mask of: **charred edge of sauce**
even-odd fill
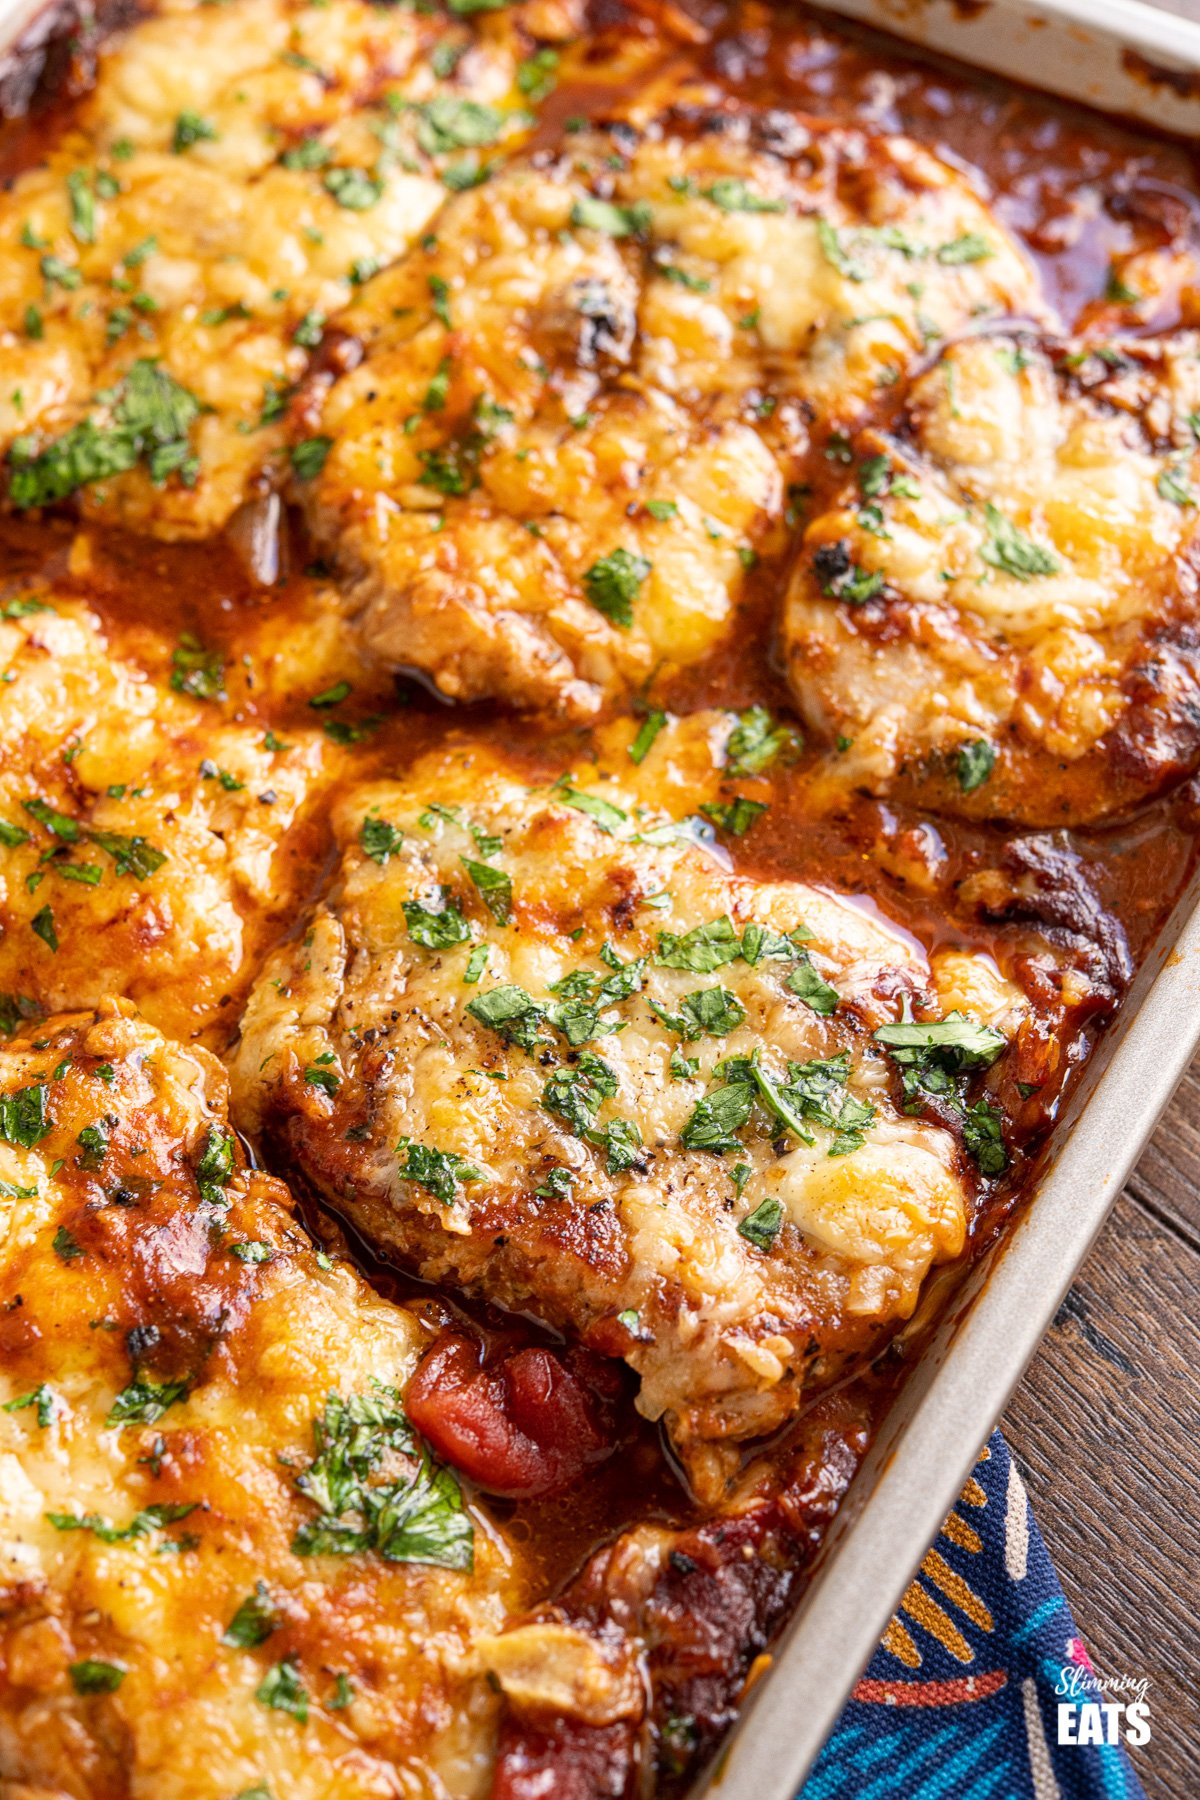
[[[51,105],[80,96],[94,84],[97,55],[108,38],[154,8],[145,0],[100,0],[93,6],[86,0],[47,0],[11,45],[0,49],[0,120],[13,120],[40,113]]]
[[[1122,53],[1122,64],[1128,74],[1153,89],[1165,87],[1182,99],[1200,99],[1200,72],[1192,68],[1169,66],[1154,62],[1136,50],[1127,48]]]
[[[712,1755],[736,1716],[764,1656],[779,1635],[803,1587],[825,1531],[861,1461],[873,1428],[870,1406],[859,1389],[848,1386],[818,1403],[794,1432],[775,1492],[748,1497],[737,1512],[691,1525],[635,1556],[624,1555],[619,1541],[597,1551],[562,1595],[552,1614],[604,1644],[632,1632],[641,1647],[647,1695],[643,1708],[610,1723],[589,1726],[572,1719],[551,1719],[506,1707],[502,1720],[493,1800],[529,1800],[551,1791],[557,1800],[626,1800],[651,1776],[655,1793],[680,1794]]]

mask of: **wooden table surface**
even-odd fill
[[[1200,1064],[1197,1058],[1002,1421],[1081,1632],[1099,1672],[1149,1678],[1151,1743],[1133,1756],[1150,1800],[1196,1800],[1200,1793]]]

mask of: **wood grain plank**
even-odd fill
[[[1086,1642],[1100,1671],[1149,1677],[1152,1741],[1135,1762],[1151,1800],[1197,1800],[1200,1754],[1200,1257],[1164,1217],[1147,1211],[1131,1192],[1123,1196],[1003,1422],[1028,1483],[1034,1509]],[[1160,1146],[1149,1180],[1177,1185],[1166,1152],[1174,1140],[1169,1116],[1167,1147]]]
[[[1147,1208],[1175,1226],[1200,1251],[1200,1055],[1190,1069],[1131,1180],[1129,1189]]]

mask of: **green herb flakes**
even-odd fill
[[[587,599],[593,606],[618,627],[627,628],[633,624],[633,604],[652,569],[652,564],[645,558],[623,547],[619,547],[591,565],[582,578]]]
[[[259,1579],[254,1589],[240,1604],[221,1637],[221,1643],[229,1648],[252,1649],[265,1641],[277,1627],[278,1617],[266,1584]]]
[[[763,1252],[769,1252],[782,1227],[784,1214],[782,1205],[777,1199],[769,1198],[764,1200],[740,1222],[737,1228],[739,1234]]]
[[[979,553],[984,562],[1021,581],[1025,581],[1058,573],[1062,567],[1058,557],[1024,533],[989,501],[985,506],[986,540]]]

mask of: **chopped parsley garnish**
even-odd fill
[[[114,1527],[96,1514],[76,1515],[49,1512],[45,1515],[55,1529],[63,1532],[79,1530],[87,1531],[106,1544],[125,1542],[148,1536],[151,1532],[184,1519],[197,1509],[198,1503],[152,1504],[139,1511],[127,1527]]]
[[[604,1134],[604,1140],[607,1153],[606,1166],[608,1174],[619,1174],[639,1165],[642,1140],[640,1131],[635,1122],[617,1118],[609,1122]]]
[[[437,448],[418,451],[418,458],[422,466],[421,484],[449,497],[461,497],[469,493],[478,481],[477,467],[481,444],[477,434],[469,434],[466,438],[451,440]]]
[[[409,933],[414,942],[431,949],[444,949],[469,940],[471,934],[469,924],[456,906],[439,892],[432,906],[418,901],[405,901],[402,907]]]
[[[71,231],[77,242],[87,245],[95,243],[96,226],[95,195],[86,171],[76,168],[67,175],[67,183]]]
[[[616,1075],[608,1064],[592,1052],[582,1051],[574,1067],[559,1069],[549,1078],[543,1089],[541,1104],[547,1110],[563,1119],[574,1134],[592,1142],[603,1142],[603,1135],[596,1131],[595,1119],[603,1100],[615,1096],[618,1085]]]
[[[292,445],[290,453],[291,468],[298,480],[306,481],[314,479],[321,474],[333,444],[332,438],[325,436],[315,436]]]
[[[31,1407],[35,1407],[37,1424],[40,1429],[46,1429],[53,1421],[55,1398],[52,1391],[47,1384],[42,1383],[35,1389],[4,1404],[1,1410],[7,1413],[13,1413]]]
[[[598,1009],[588,1001],[578,997],[573,997],[562,1001],[551,1008],[547,1016],[550,1022],[567,1040],[572,1047],[579,1047],[593,1037],[609,1033],[614,1027],[601,1024]]]
[[[251,1240],[232,1243],[227,1246],[230,1254],[243,1263],[250,1265],[264,1264],[273,1260],[275,1253],[271,1245],[264,1241]]]
[[[310,136],[302,139],[300,143],[287,150],[280,159],[284,167],[293,170],[314,170],[325,166],[331,159],[331,149],[317,137]]]
[[[745,181],[738,178],[727,177],[716,180],[709,186],[701,190],[701,195],[723,210],[729,212],[780,213],[787,210],[787,203],[784,199],[774,198],[760,194],[748,186]]]
[[[1160,497],[1184,508],[1193,508],[1196,504],[1195,496],[1186,479],[1182,465],[1177,464],[1163,469],[1157,477],[1156,490]]]
[[[415,1455],[414,1438],[394,1390],[379,1384],[374,1395],[330,1396],[313,1427],[315,1457],[296,1479],[296,1487],[319,1508],[318,1517],[301,1525],[291,1543],[295,1555],[348,1555],[372,1551],[391,1562],[414,1562],[467,1571],[473,1567],[473,1528],[454,1474],[422,1457],[415,1471],[392,1480],[371,1481],[387,1455]]]
[[[839,992],[820,976],[806,951],[798,951],[798,966],[787,976],[786,983],[787,988],[814,1011],[823,1016],[832,1015],[840,1003]]]
[[[901,1072],[906,1112],[919,1112],[929,1097],[944,1104],[961,1117],[964,1146],[985,1175],[1000,1174],[1008,1165],[1008,1154],[1003,1141],[1001,1116],[984,1100],[967,1107],[965,1089],[970,1072],[990,1067],[1006,1048],[1006,1040],[1000,1032],[954,1011],[938,1022],[901,1022],[876,1029],[874,1039],[883,1045]]]
[[[324,187],[338,205],[344,209],[359,212],[369,210],[377,204],[383,193],[383,182],[360,167],[334,167],[326,171],[323,178]]]
[[[742,1144],[735,1134],[748,1123],[754,1106],[755,1092],[751,1082],[737,1081],[715,1088],[701,1098],[681,1131],[680,1142],[685,1149],[708,1151],[719,1155],[740,1149]]]
[[[1003,1137],[1003,1115],[983,1099],[966,1108],[962,1126],[964,1147],[985,1176],[999,1176],[1008,1166],[1009,1158]]]
[[[161,868],[168,859],[167,854],[141,837],[89,829],[86,836],[115,861],[117,875],[130,875],[139,880],[144,880]]]
[[[540,1041],[539,1028],[547,1012],[521,985],[509,983],[500,985],[476,996],[467,1004],[466,1011],[477,1021],[497,1033],[507,1042],[514,1043],[531,1052]]]
[[[184,111],[179,114],[175,123],[172,139],[172,148],[175,154],[181,154],[199,142],[216,141],[218,135],[214,126],[200,115],[192,111]]]
[[[314,349],[320,344],[326,321],[325,314],[315,309],[310,309],[299,321],[293,332],[293,342],[302,348]]]
[[[379,818],[368,816],[363,819],[359,834],[360,847],[368,858],[381,866],[385,866],[390,857],[398,852],[403,842],[403,832],[387,821]]]
[[[52,907],[48,904],[42,907],[30,921],[30,927],[34,934],[55,954],[60,949]]]
[[[823,596],[840,600],[852,606],[862,605],[879,594],[885,586],[885,578],[881,571],[868,571],[854,562],[846,539],[817,546],[812,557],[813,569]]]
[[[25,1148],[33,1148],[51,1131],[53,1122],[48,1113],[48,1086],[44,1083],[36,1083],[0,1096],[0,1136],[5,1142]]]
[[[23,1020],[37,1017],[39,1010],[35,1003],[24,996],[0,993],[0,1032],[11,1037]]]
[[[741,837],[747,832],[760,816],[768,810],[767,805],[744,796],[738,796],[731,802],[718,802],[702,804],[700,811],[721,830],[732,836]]]
[[[59,1226],[49,1247],[64,1262],[78,1262],[83,1254],[83,1245],[66,1226]]]
[[[209,758],[203,758],[199,766],[199,771],[203,779],[217,781],[224,791],[231,792],[244,791],[245,783],[239,780],[229,772],[221,768]]]
[[[660,710],[652,710],[643,720],[634,738],[628,748],[629,757],[634,763],[640,765],[645,759],[658,736],[667,724],[667,714]]]
[[[219,652],[209,650],[191,632],[181,634],[179,643],[172,656],[172,666],[169,684],[172,690],[201,699],[220,701],[227,697],[224,678],[225,669],[224,662]]]
[[[507,925],[511,917],[513,896],[511,877],[504,871],[484,862],[477,861],[464,856],[460,859],[467,874],[492,918],[501,926]]]
[[[398,1170],[399,1176],[422,1187],[442,1204],[448,1206],[455,1203],[460,1186],[485,1179],[483,1172],[455,1152],[421,1144],[403,1137],[397,1145],[397,1154],[404,1153],[404,1159]]]
[[[738,1224],[737,1232],[764,1253],[770,1250],[782,1226],[784,1217],[782,1204],[776,1198],[766,1198]]]
[[[724,916],[716,920],[698,925],[682,935],[663,932],[659,934],[656,962],[662,966],[700,973],[708,973],[742,957],[741,941],[729,917]]]
[[[422,410],[426,412],[436,412],[444,408],[448,396],[452,365],[450,357],[443,358],[430,382],[422,401]]]
[[[955,760],[955,771],[960,788],[966,794],[982,786],[992,774],[996,759],[995,747],[985,739],[976,739],[959,746]]]
[[[223,1206],[227,1204],[224,1188],[232,1181],[234,1172],[234,1141],[232,1134],[224,1132],[215,1123],[207,1128],[200,1155],[195,1167],[195,1176],[202,1200],[212,1205]]]
[[[591,229],[619,238],[644,233],[652,223],[652,210],[644,201],[625,206],[586,195],[576,200],[572,208],[570,222],[572,226]]]
[[[15,438],[10,450],[10,497],[17,510],[45,506],[64,499],[81,487],[127,471],[142,460],[156,484],[176,470],[185,482],[193,481],[198,468],[188,449],[188,431],[201,409],[199,400],[154,360],[136,360],[118,386],[103,398],[111,403],[113,423],[105,428],[88,417],[40,450],[34,437]]]
[[[46,802],[38,798],[22,801],[23,808],[53,835],[68,843],[77,842],[80,836],[80,827],[77,821],[53,808]]]
[[[503,116],[491,106],[447,95],[440,95],[418,107],[419,121],[416,134],[419,147],[428,154],[442,154],[457,148],[485,147],[495,144],[503,127]]]
[[[1056,574],[1062,566],[1057,556],[1025,534],[989,501],[985,506],[985,519],[988,536],[979,554],[984,562],[1021,581]]]
[[[329,708],[341,704],[353,691],[351,683],[343,679],[310,698],[308,703],[310,707],[317,709]]]
[[[139,1377],[117,1395],[105,1421],[106,1425],[153,1424],[173,1405],[185,1399],[189,1391],[188,1381],[178,1381],[161,1384]]]
[[[589,816],[604,834],[613,835],[628,819],[628,813],[596,794],[577,789],[565,777],[555,785],[554,792],[555,797],[571,808]]]
[[[219,1641],[230,1648],[249,1649],[263,1643],[277,1627],[278,1618],[265,1582],[258,1580],[253,1591],[242,1601]]]
[[[78,1134],[77,1139],[81,1152],[78,1161],[80,1167],[89,1171],[98,1170],[102,1165],[109,1147],[109,1131],[114,1120],[104,1119],[95,1124],[83,1127]]]
[[[516,78],[519,91],[535,105],[548,96],[555,86],[560,53],[552,48],[542,48],[518,64]]]
[[[710,293],[712,284],[710,280],[696,275],[684,269],[674,262],[660,258],[655,261],[655,272],[670,282],[691,292]]]
[[[693,991],[681,1001],[678,1013],[672,1014],[655,1002],[650,1002],[652,1011],[664,1026],[690,1042],[705,1035],[724,1036],[738,1027],[746,1018],[746,1009],[736,995],[721,986]]]
[[[756,1049],[750,1058],[735,1057],[718,1064],[715,1073],[724,1085],[713,1087],[701,1098],[681,1133],[682,1147],[724,1154],[742,1148],[735,1134],[749,1122],[756,1101],[761,1103],[772,1118],[806,1144],[816,1142],[806,1125],[816,1123],[834,1134],[828,1155],[842,1155],[860,1147],[875,1115],[873,1107],[846,1092],[850,1069],[848,1053],[830,1060],[788,1065],[787,1081],[777,1081],[766,1073]]]
[[[270,1668],[255,1691],[255,1697],[263,1706],[289,1714],[302,1724],[308,1719],[308,1695],[299,1675],[296,1660],[289,1657]]]
[[[828,220],[819,217],[816,221],[819,245],[826,260],[843,278],[857,283],[866,280],[869,272],[863,264],[854,261],[843,246],[841,236]]]
[[[880,1027],[873,1034],[875,1040],[885,1046],[899,1066],[925,1070],[935,1065],[954,1070],[989,1067],[1004,1050],[1007,1041],[999,1031],[970,1019],[959,1011],[953,1011],[942,1020],[927,1022],[904,1022]]]
[[[633,622],[633,604],[653,567],[649,560],[623,547],[619,547],[598,560],[585,572],[583,580],[586,597],[595,608],[620,628],[629,628]]]
[[[944,266],[956,266],[978,262],[990,258],[994,252],[988,240],[980,233],[968,232],[939,246],[936,252],[936,260]]]
[[[111,1693],[117,1691],[128,1672],[123,1666],[101,1660],[86,1659],[69,1664],[69,1671],[75,1691],[81,1695]]]
[[[428,277],[428,288],[434,314],[447,330],[452,329],[452,321],[450,309],[450,286],[444,277],[435,274]]]
[[[861,491],[864,497],[869,499],[883,496],[891,490],[891,470],[887,455],[879,454],[864,460],[859,471],[859,482]]]
[[[801,736],[794,727],[778,723],[766,706],[756,705],[741,712],[725,744],[725,768],[730,775],[748,776],[761,774],[781,758],[789,758],[797,754],[802,746]]]
[[[335,1096],[341,1084],[341,1077],[329,1065],[335,1060],[333,1052],[326,1052],[313,1063],[304,1068],[303,1077],[306,1084],[320,1089],[331,1098]]]
[[[551,986],[551,991],[564,1000],[585,1001],[598,1009],[618,1004],[642,989],[647,958],[638,958],[624,964],[607,942],[599,952],[601,959],[612,972],[606,977],[593,970],[575,969]]]

